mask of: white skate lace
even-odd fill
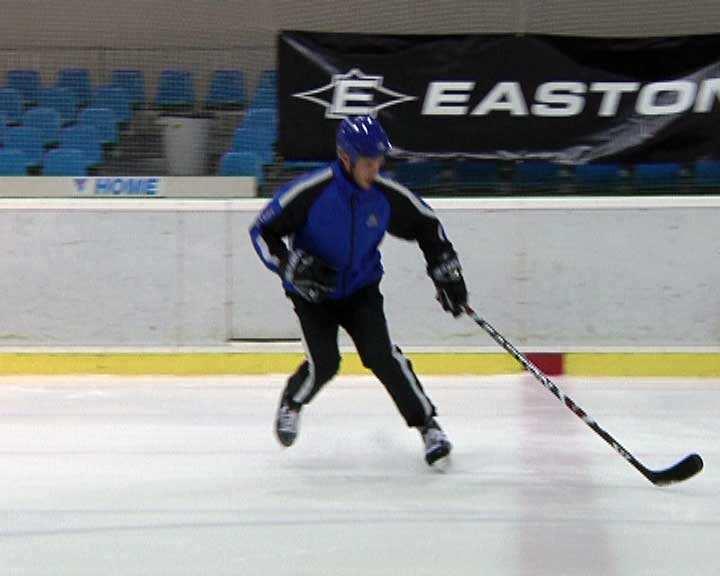
[[[297,419],[300,412],[292,410],[286,406],[282,406],[280,409],[278,419],[278,429],[285,431],[294,431],[296,427]]]
[[[424,437],[425,445],[427,449],[431,448],[447,440],[447,439],[443,431],[436,428],[428,428],[423,435]]]

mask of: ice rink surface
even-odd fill
[[[556,380],[563,390],[650,468],[664,468],[694,450],[702,454],[707,468],[696,478],[667,488],[655,488],[529,375],[503,377],[423,378],[423,383],[440,411],[440,421],[456,446],[450,467],[444,473],[429,469],[423,462],[419,434],[407,429],[382,387],[370,378],[341,378],[331,383],[303,413],[300,436],[294,447],[282,450],[272,434],[272,422],[283,377],[201,378],[0,378],[0,575],[32,575],[334,575],[555,575],[718,575],[720,567],[720,382],[707,380]]]

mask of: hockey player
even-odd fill
[[[251,226],[250,233],[255,249],[266,266],[281,277],[286,294],[292,302],[300,322],[307,358],[288,380],[280,401],[275,424],[276,436],[284,446],[291,446],[297,437],[301,410],[339,370],[338,330],[341,326],[352,338],[364,366],[371,370],[386,388],[409,427],[418,428],[424,442],[425,458],[430,465],[449,454],[453,447],[435,419],[436,409],[424,391],[408,360],[390,340],[379,285],[383,272],[378,247],[386,232],[403,239],[417,241],[425,257],[428,273],[437,288],[437,296],[443,308],[458,317],[467,301],[467,292],[458,258],[435,213],[408,189],[379,173],[391,144],[379,121],[366,115],[342,120],[336,135],[337,160],[330,165],[301,177],[280,189]]]

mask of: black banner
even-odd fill
[[[290,160],[320,160],[335,157],[334,134],[340,118],[363,113],[377,116],[386,128],[398,157],[467,157],[503,159],[544,159],[573,164],[597,160],[634,161],[683,161],[720,156],[720,35],[645,39],[605,39],[532,35],[524,36],[496,35],[411,36],[282,32],[279,39],[279,152]]]

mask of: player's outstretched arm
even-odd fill
[[[467,303],[467,291],[458,257],[441,224],[434,211],[410,190],[395,181],[379,176],[376,182],[384,191],[391,205],[391,219],[388,231],[392,235],[409,240],[417,241],[425,257],[428,273],[435,284],[437,291],[437,298],[444,309],[457,317],[463,313],[463,308]]]

